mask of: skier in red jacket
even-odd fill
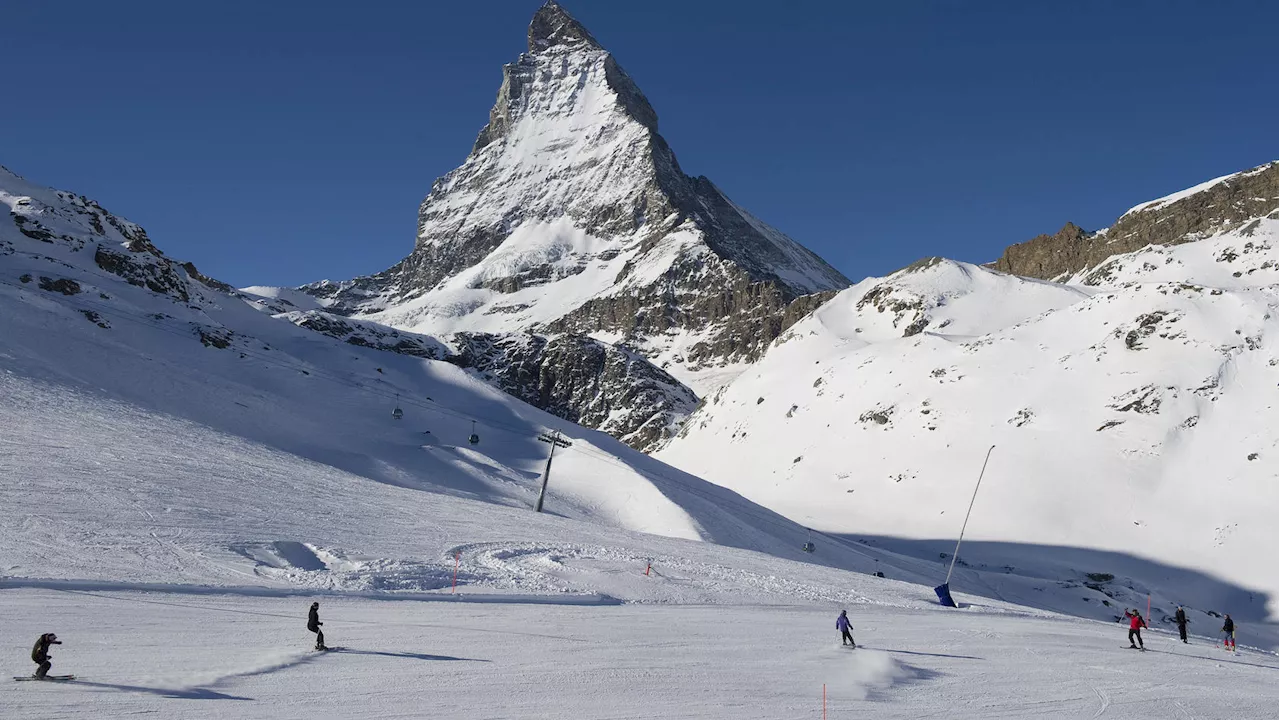
[[[1141,629],[1147,626],[1141,615],[1137,610],[1132,610],[1126,609],[1125,614],[1129,621],[1129,634],[1130,648],[1144,650],[1143,641],[1141,635]],[[1133,644],[1136,637],[1137,645]]]

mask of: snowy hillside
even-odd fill
[[[536,12],[528,31],[528,52],[507,66],[491,116],[462,165],[436,181],[419,209],[418,237],[411,254],[395,266],[371,277],[314,283],[294,290],[260,287],[247,291],[288,301],[292,309],[325,310],[443,339],[460,332],[485,334],[492,343],[549,342],[566,335],[588,337],[650,361],[685,387],[675,388],[660,412],[622,426],[594,425],[647,451],[669,437],[669,433],[641,443],[654,427],[678,426],[685,395],[701,395],[722,385],[796,320],[850,282],[809,250],[735,205],[707,178],[686,176],[658,131],[658,116],[638,87],[590,33],[553,1]],[[634,387],[624,383],[600,388],[590,403],[619,407]],[[571,406],[539,405],[558,415],[590,424],[592,414],[583,402]],[[297,298],[302,292],[315,298],[309,304]]]
[[[1085,602],[1103,600],[1118,588],[1165,595],[1164,612],[1176,601],[1260,623],[1274,636],[1277,613],[1277,344],[1276,212],[1274,202],[1261,215],[1194,242],[1121,254],[1078,272],[1070,285],[1020,278],[973,265],[935,258],[849,288],[779,338],[763,359],[706,403],[657,457],[730,488],[801,523],[926,557],[950,554],[987,448],[996,445],[960,555],[971,567],[1037,574],[1055,557],[1057,577],[1089,587]],[[959,572],[959,588],[983,584]]]
[[[555,468],[556,513],[635,530],[735,544],[797,556],[802,529],[778,519],[785,540],[748,529],[743,519],[718,508],[734,504],[734,494],[663,466],[601,433],[589,431],[521,403],[451,364],[429,359],[446,350],[414,335],[399,338],[400,348],[357,321],[333,337],[257,311],[254,297],[243,295],[163,256],[139,226],[114,216],[87,199],[32,185],[6,170],[0,174],[0,201],[9,206],[11,222],[0,225],[0,335],[10,439],[28,434],[31,443],[51,432],[39,419],[40,409],[61,407],[67,423],[86,417],[113,418],[132,428],[98,442],[108,446],[124,445],[149,417],[172,428],[149,431],[163,436],[214,433],[202,442],[213,447],[245,442],[385,483],[525,508],[532,505],[548,448],[536,438],[555,429],[573,441]],[[10,563],[15,575],[39,572],[41,561]],[[111,562],[87,558],[86,572],[110,573]],[[751,524],[772,514],[751,505]],[[682,485],[690,486],[689,509],[681,507]],[[700,517],[700,507],[725,518]],[[473,432],[482,437],[476,445],[466,441]]]

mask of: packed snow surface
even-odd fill
[[[314,718],[671,718],[739,720],[822,717],[824,685],[828,718],[1276,718],[1276,658],[1247,650],[1231,656],[1202,638],[1187,646],[1166,635],[1147,635],[1145,654],[1128,649],[1122,628],[973,607],[958,611],[870,606],[850,609],[857,650],[840,648],[832,608],[741,605],[734,607],[626,605],[611,607],[393,602],[355,598],[320,598],[326,641],[341,650],[315,653],[303,624],[309,599],[94,591],[7,590],[0,594],[6,621],[0,628],[0,645],[13,659],[14,675],[33,667],[24,656],[37,635],[55,626],[65,645],[53,647],[53,671],[78,674],[73,684],[0,683],[0,709],[8,717],[95,718],[151,715],[168,718],[232,717],[310,720]]]

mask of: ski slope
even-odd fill
[[[307,649],[311,636],[303,627],[308,599],[114,592],[7,590],[0,594],[7,622],[0,626],[0,644],[16,673],[32,667],[23,656],[36,635],[55,624],[65,645],[53,647],[54,672],[75,672],[79,680],[64,684],[0,682],[0,712],[13,717],[104,718],[146,714],[169,718],[527,718],[683,718],[740,720],[821,717],[825,684],[828,718],[1276,718],[1275,657],[1247,651],[1232,656],[1201,640],[1186,646],[1169,637],[1148,635],[1146,654],[1123,649],[1125,631],[1118,626],[975,608],[947,612],[931,608],[850,607],[857,650],[839,648],[833,607],[626,605],[610,607],[398,602],[342,598],[320,599],[326,640],[343,651],[320,653]]]

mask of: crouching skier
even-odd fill
[[[323,624],[319,619],[318,614],[319,602],[313,602],[309,611],[307,625],[307,629],[316,634],[316,639],[315,650],[327,650],[324,641],[324,635],[320,628]]]
[[[33,648],[31,657],[34,662],[38,664],[38,668],[35,674],[35,678],[41,680],[45,679],[51,667],[51,663],[48,653],[50,644],[62,644],[54,633],[47,633],[41,635],[35,644]]]
[[[842,610],[837,620],[836,625],[837,629],[841,631],[842,635],[842,646],[848,645],[856,649],[856,644],[853,639],[850,632],[850,623],[847,617],[847,610]]]

